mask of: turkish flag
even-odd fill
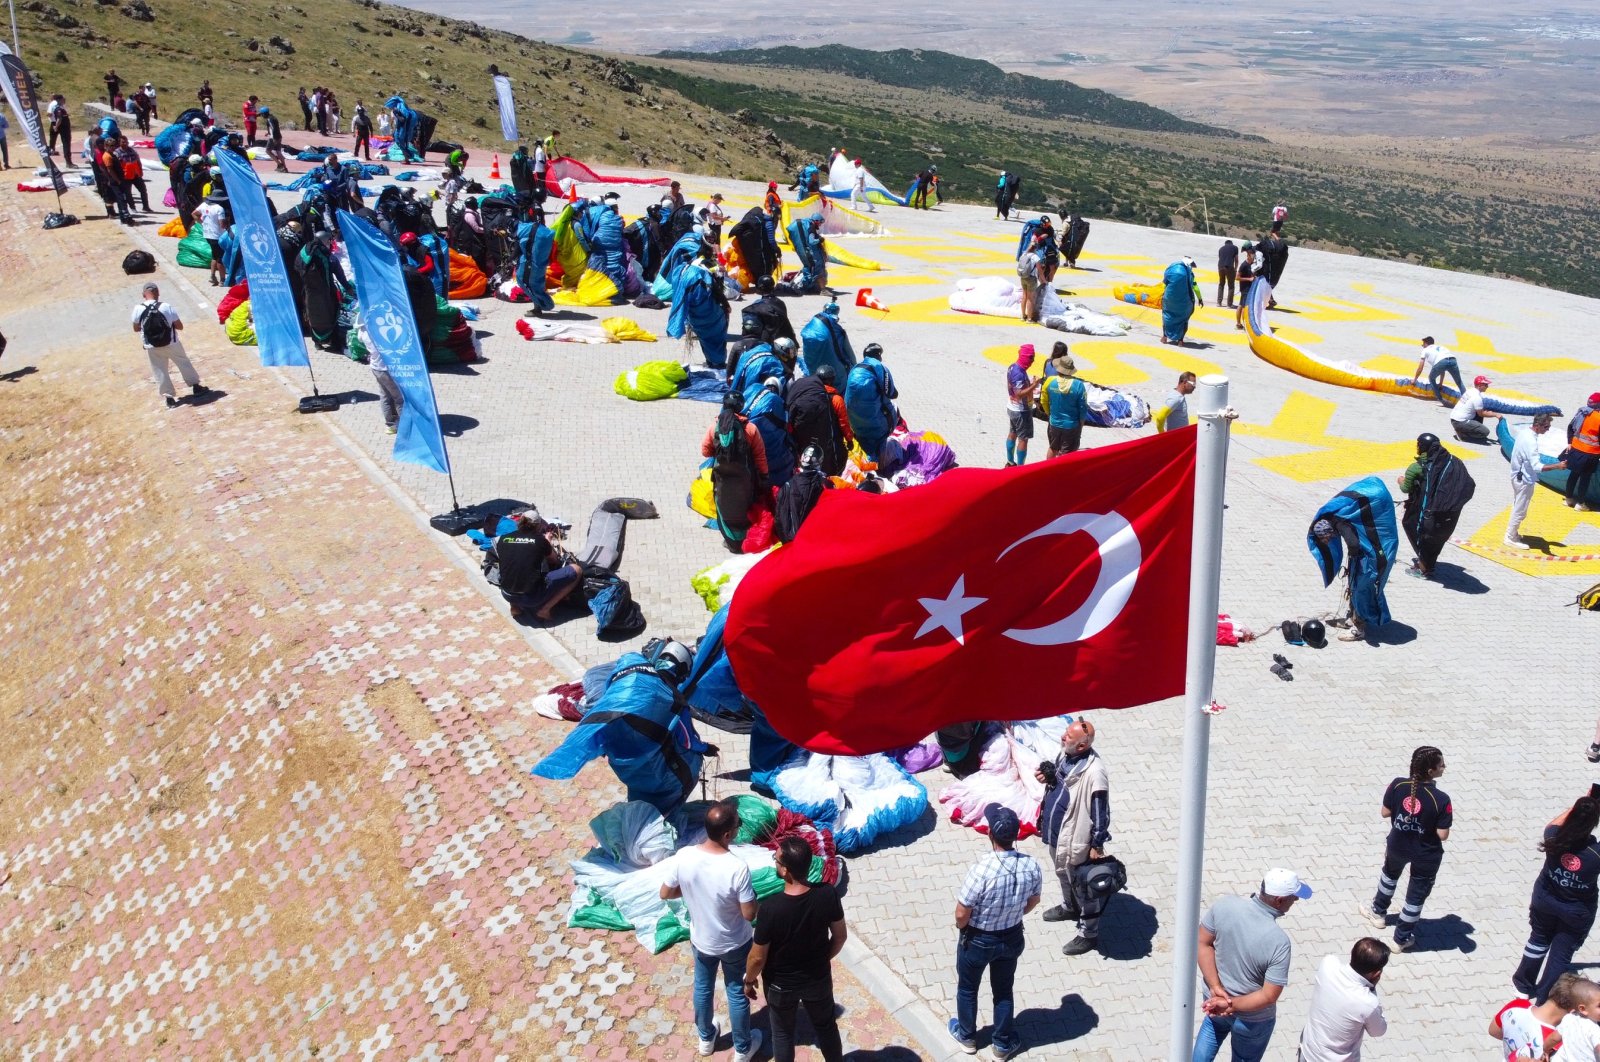
[[[782,737],[822,753],[859,755],[906,746],[947,725],[966,721],[1031,719],[1088,709],[1129,707],[1180,694],[1184,687],[1197,429],[1192,427],[1014,469],[955,469],[930,484],[883,496],[838,490],[825,492],[793,543],[759,562],[736,589],[726,626],[727,651],[739,685]]]

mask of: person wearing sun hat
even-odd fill
[[[1275,1028],[1277,1002],[1288,981],[1292,948],[1287,934],[1276,922],[1301,899],[1311,898],[1312,890],[1293,870],[1273,867],[1264,873],[1258,890],[1249,897],[1231,896],[1219,899],[1203,917],[1198,930],[1198,964],[1206,995],[1191,1062],[1212,1062],[1231,1035],[1235,1062],[1261,1062]]]
[[[1083,423],[1087,413],[1086,385],[1076,377],[1075,363],[1065,343],[1057,341],[1054,346],[1049,364],[1050,371],[1041,392],[1041,407],[1048,419],[1047,435],[1049,446],[1048,457],[1053,458],[1076,451],[1080,448]]]

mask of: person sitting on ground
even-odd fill
[[[812,374],[795,381],[789,389],[788,408],[794,448],[803,455],[808,451],[815,451],[820,470],[827,476],[837,476],[843,473],[854,438],[851,429],[844,399],[837,387],[837,373],[832,365],[822,365]]]
[[[1492,382],[1487,376],[1479,375],[1474,379],[1472,388],[1463,390],[1461,397],[1453,408],[1450,417],[1451,425],[1457,438],[1467,442],[1487,443],[1492,432],[1484,421],[1498,418],[1502,415],[1485,409],[1484,397]]]
[[[713,494],[717,524],[729,552],[740,553],[751,525],[749,514],[753,504],[764,490],[764,484],[769,471],[764,444],[759,430],[741,412],[745,400],[738,391],[730,391],[724,398],[719,416],[708,430],[702,443],[701,456],[713,459],[712,472]]]
[[[577,562],[561,563],[561,555],[554,541],[555,531],[535,513],[523,513],[515,518],[517,528],[497,539],[494,550],[500,571],[500,588],[514,618],[531,611],[536,621],[551,621],[553,609],[579,585],[583,572],[582,565]]]
[[[1464,394],[1465,389],[1457,360],[1453,353],[1441,345],[1437,344],[1432,336],[1424,336],[1421,341],[1421,355],[1411,383],[1416,386],[1423,372],[1427,372],[1429,385],[1432,389],[1435,397],[1442,405],[1446,405],[1441,388],[1443,376],[1448,373],[1454,380],[1458,394]]]
[[[781,337],[794,341],[796,337],[785,302],[775,293],[776,285],[772,277],[764,275],[756,278],[755,285],[760,297],[741,311],[741,316],[747,319],[752,318],[759,322],[758,338],[762,342],[770,343]]]

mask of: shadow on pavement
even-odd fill
[[[1408,644],[1416,640],[1418,632],[1415,628],[1407,624],[1392,620],[1373,634],[1369,634],[1368,644],[1381,645],[1403,645]]]
[[[1477,942],[1470,936],[1475,930],[1474,926],[1457,915],[1452,914],[1436,919],[1421,919],[1417,928],[1417,942],[1411,950],[1415,953],[1456,951],[1467,955],[1477,950]]]
[[[1471,595],[1480,595],[1489,593],[1489,587],[1484,583],[1459,565],[1441,562],[1435,564],[1434,575],[1439,584],[1446,589],[1456,592]]]
[[[872,845],[856,854],[860,855],[909,844],[932,833],[938,820],[938,815],[932,806],[927,806],[915,821],[879,837]],[[987,849],[987,838],[973,832],[974,839],[982,844],[974,847],[974,852],[980,854]]]
[[[181,396],[179,400],[181,405],[196,407],[208,405],[220,400],[227,396],[228,392],[213,388],[200,395]]]
[[[357,389],[354,389],[340,393],[341,402],[345,404],[360,404],[379,400],[379,396],[373,393]]]
[[[430,364],[428,368],[429,372],[440,375],[450,375],[473,376],[480,375],[474,365],[486,363],[487,359],[481,358],[470,364],[465,363],[445,364]]]
[[[11,382],[17,382],[29,375],[35,374],[39,371],[34,365],[28,365],[15,370],[10,371],[0,375],[0,381]]]
[[[1098,1013],[1079,995],[1075,993],[1062,997],[1060,1006],[1054,1009],[1031,1008],[1015,1014],[1016,1028],[1026,1050],[1031,1053],[1039,1053],[1041,1057],[1066,1057],[1054,1052],[1046,1054],[1039,1049],[1074,1040],[1087,1034],[1099,1024]]]
[[[446,436],[452,438],[459,438],[466,432],[478,427],[480,423],[477,419],[469,416],[457,414],[442,414],[438,417],[441,432]]]
[[[1125,891],[1112,897],[1102,917],[1098,951],[1106,958],[1119,961],[1129,961],[1147,957],[1152,954],[1153,940],[1159,929],[1159,921],[1155,908]]]

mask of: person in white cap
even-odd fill
[[[1233,1037],[1232,1062],[1261,1062],[1276,1024],[1276,1003],[1287,983],[1292,950],[1288,936],[1276,921],[1300,899],[1311,897],[1312,891],[1293,870],[1274,868],[1265,872],[1259,890],[1250,897],[1230,896],[1217,901],[1202,918],[1198,932],[1198,966],[1208,994],[1201,1007],[1203,1013],[1192,1055],[1192,1062],[1213,1062],[1226,1038]]]

